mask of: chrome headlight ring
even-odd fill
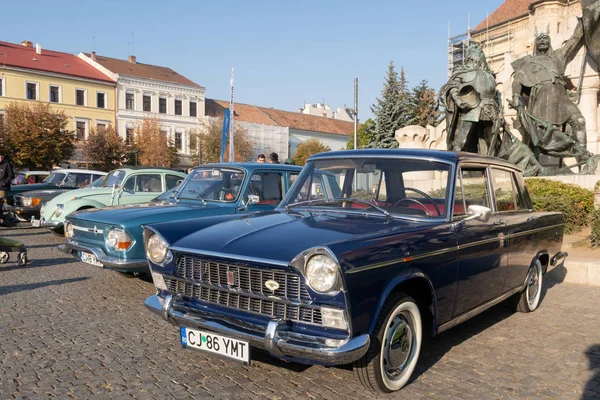
[[[71,223],[67,221],[64,225],[64,234],[66,238],[70,239],[74,238],[73,237],[74,232],[72,223]]]
[[[305,251],[295,257],[290,264],[300,272],[305,277],[307,285],[316,292],[325,295],[334,296],[343,290],[343,282],[341,276],[341,268],[336,256],[326,247],[317,247]]]
[[[152,229],[144,227],[144,242],[146,257],[153,263],[161,266],[165,265],[173,260],[173,255],[169,248],[169,243],[160,235]]]
[[[134,242],[130,235],[122,228],[118,227],[113,227],[108,230],[106,235],[105,242],[106,246],[111,249],[119,251],[126,251],[130,249]]]
[[[64,211],[64,204],[57,204],[56,207],[55,211],[55,215],[56,217],[60,217]]]

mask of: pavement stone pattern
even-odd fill
[[[334,367],[306,366],[278,361],[261,352],[254,352],[252,366],[245,366],[181,347],[177,329],[144,309],[143,302],[154,290],[150,282],[84,264],[66,256],[54,248],[63,240],[41,229],[20,228],[0,228],[0,236],[21,240],[28,246],[31,265],[26,268],[16,266],[14,253],[8,263],[0,266],[0,399],[90,398],[131,399],[175,398],[209,399],[382,399],[523,399],[600,399],[600,289],[587,286],[546,281],[543,300],[539,310],[531,314],[513,313],[508,307],[500,305],[428,341],[422,351],[420,361],[411,383],[399,393],[383,395],[367,391],[356,380],[350,367]]]

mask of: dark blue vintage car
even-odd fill
[[[151,202],[94,209],[88,209],[73,213],[66,218],[65,229],[66,243],[59,246],[60,250],[84,262],[116,271],[136,274],[149,272],[144,250],[142,236],[142,225],[167,221],[175,222],[193,218],[221,215],[232,215],[273,210],[279,203],[301,171],[301,167],[280,164],[240,163],[205,164],[194,169],[176,190],[168,191]]]
[[[265,349],[277,358],[304,363],[332,365],[352,363],[360,381],[368,388],[388,392],[399,390],[408,382],[419,357],[423,335],[436,335],[507,299],[521,312],[532,312],[539,306],[543,274],[564,260],[562,251],[563,214],[535,212],[518,168],[502,160],[466,153],[401,149],[344,151],[324,153],[311,157],[289,193],[275,211],[258,215],[206,218],[151,225],[144,228],[144,242],[157,294],[145,300],[148,308],[179,328],[182,345],[249,363],[253,347]]]

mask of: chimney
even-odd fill
[[[130,63],[134,63],[135,65],[136,61],[136,56],[132,55],[129,55],[128,60]]]
[[[41,44],[37,43],[36,46],[36,54],[41,55],[42,53],[42,49]]]
[[[96,60],[96,53],[97,52],[93,51],[91,53],[91,58],[92,60]]]
[[[21,45],[25,47],[33,47],[33,43],[31,41],[25,40],[21,42]]]

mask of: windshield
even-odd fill
[[[200,167],[195,169],[186,177],[185,181],[181,184],[181,188],[177,195],[177,199],[199,200],[225,202],[235,202],[239,195],[242,184],[243,185],[245,174],[243,171],[231,168],[219,167],[210,168],[206,167]]]
[[[100,186],[101,182],[103,181],[104,177],[99,177],[101,178],[98,178],[88,185],[87,187],[96,187]]]
[[[100,185],[100,187],[112,187],[113,185],[118,186],[120,186],[126,174],[125,171],[121,170],[115,170],[106,175],[106,176]]]
[[[352,158],[348,159],[330,159],[318,160],[307,163],[302,172],[281,204],[288,209],[319,208],[335,209],[339,211],[357,211],[375,213],[380,215],[413,218],[445,217],[445,212],[448,200],[448,191],[451,166],[446,163],[416,159],[384,158]]]
[[[63,181],[67,174],[63,172],[52,172],[44,181],[44,183],[57,184],[61,183]]]
[[[26,176],[26,174],[17,173],[11,182],[11,184],[16,185],[20,184],[25,180]]]

